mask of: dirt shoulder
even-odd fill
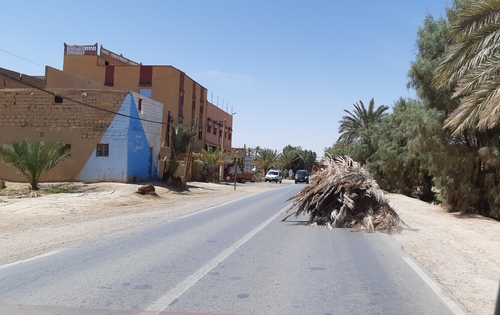
[[[27,259],[57,249],[84,245],[125,230],[171,220],[212,207],[285,185],[294,182],[284,180],[283,184],[267,183],[254,183],[238,184],[235,191],[233,184],[189,183],[189,191],[181,193],[173,191],[159,182],[154,184],[158,196],[146,196],[135,193],[142,184],[98,183],[94,184],[74,183],[59,183],[43,184],[42,189],[51,186],[73,189],[74,193],[52,194],[28,198],[30,194],[25,183],[7,183],[7,187],[0,195],[0,265]],[[393,236],[415,260],[434,275],[449,296],[463,304],[471,314],[488,315],[493,313],[500,277],[500,223],[480,216],[463,216],[448,213],[441,208],[402,195],[389,194],[390,204],[412,229]]]

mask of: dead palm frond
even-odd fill
[[[324,158],[326,168],[315,175],[311,183],[298,193],[287,200],[293,200],[292,204],[282,222],[293,215],[298,216],[304,213],[309,214],[309,225],[325,225],[329,228],[336,227],[347,227],[357,231],[373,232],[378,231],[390,234],[401,231],[406,224],[401,220],[396,212],[389,206],[388,201],[385,197],[383,192],[367,170],[349,157],[332,157],[328,156]]]

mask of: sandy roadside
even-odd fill
[[[75,193],[46,195],[34,198],[24,198],[12,192],[7,196],[0,196],[0,265],[11,263],[64,247],[79,246],[110,236],[124,230],[170,220],[211,207],[281,186],[274,183],[254,183],[238,184],[235,191],[233,184],[218,184],[191,182],[189,192],[178,193],[154,182],[158,196],[143,196],[136,193],[141,184],[98,183],[94,184],[72,183]],[[392,206],[406,223],[416,231],[405,231],[393,236],[411,256],[439,281],[446,294],[466,307],[471,314],[488,315],[493,313],[500,275],[500,222],[477,216],[463,216],[447,213],[440,207],[427,204],[401,195],[389,194]],[[7,190],[20,191],[26,184],[8,183]],[[293,184],[293,181],[283,181],[282,185]]]

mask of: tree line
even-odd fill
[[[366,108],[362,101],[354,105],[354,111],[345,110],[346,114],[339,122],[339,139],[324,151],[331,155],[346,155],[367,166],[383,189],[416,197],[426,201],[441,201],[448,210],[479,214],[500,219],[500,97],[500,59],[499,55],[500,41],[500,25],[496,22],[500,16],[500,0],[455,0],[446,9],[446,17],[435,19],[431,14],[427,14],[417,33],[416,56],[409,69],[407,87],[416,89],[417,99],[401,98],[392,105],[392,113],[388,113],[389,106],[376,106],[373,98]]]

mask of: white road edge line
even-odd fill
[[[411,258],[407,257],[402,257],[414,270],[427,284],[436,294],[450,309],[455,315],[466,315],[458,306],[454,301],[444,295],[440,287],[428,276],[419,268]]]
[[[63,251],[64,250],[56,250],[54,251],[48,252],[43,254],[26,259],[11,263],[3,265],[0,266],[0,269],[8,268],[9,267],[27,262],[41,258],[57,254]]]
[[[211,270],[224,260],[235,251],[249,240],[266,226],[273,221],[290,207],[286,206],[279,211],[274,215],[258,226],[218,255],[204,265],[194,273],[181,282],[154,304],[145,309],[148,311],[159,311],[155,314],[159,314],[163,311],[176,299],[186,291]]]

